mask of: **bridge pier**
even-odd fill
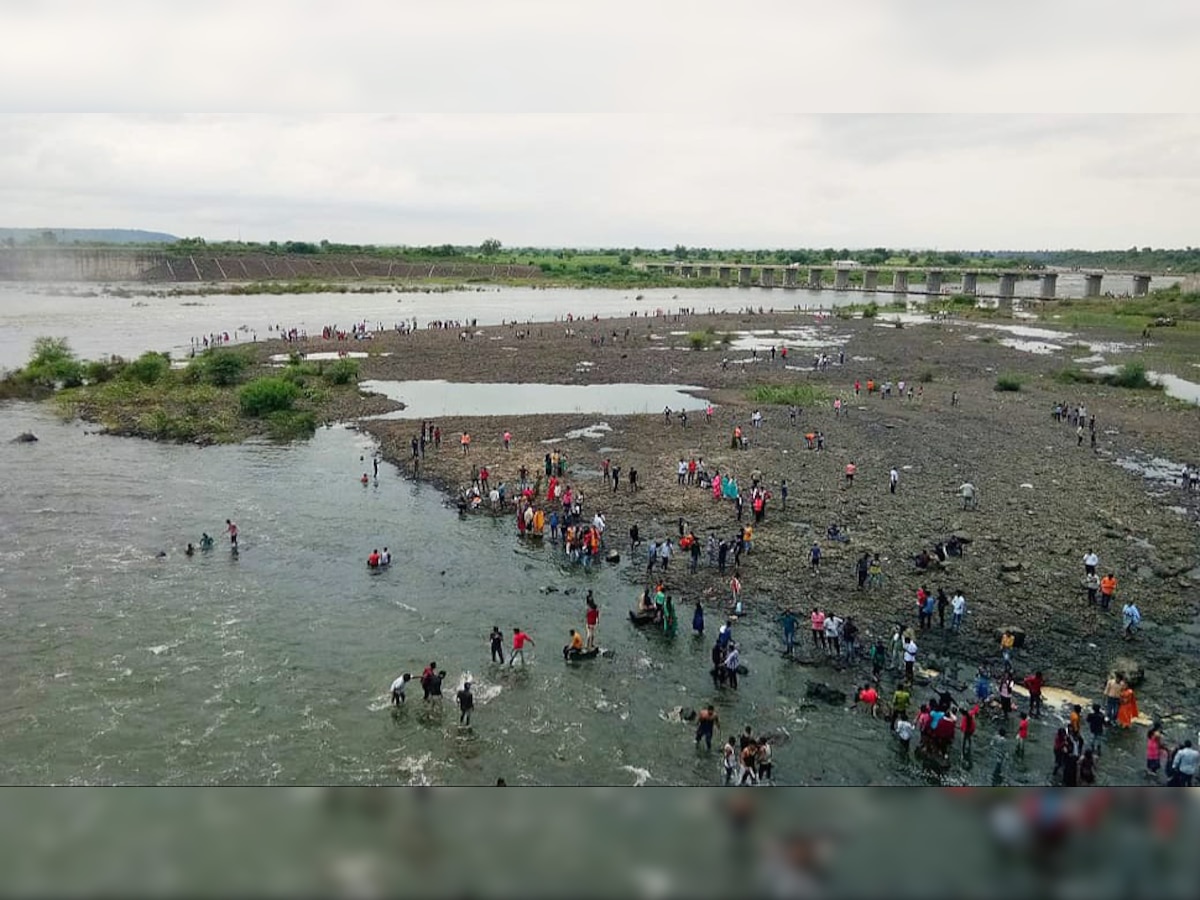
[[[909,272],[901,270],[895,270],[893,277],[893,292],[907,295],[909,284]]]
[[[1148,295],[1150,287],[1151,276],[1143,274],[1135,274],[1133,277],[1133,297],[1144,297]]]
[[[1085,276],[1085,297],[1092,298],[1101,296],[1102,281],[1103,276],[1099,274],[1089,274]]]
[[[849,281],[849,271],[845,269],[836,269],[834,287],[838,291],[844,291],[848,289]]]
[[[732,276],[732,267],[723,265],[718,268],[718,277],[721,282],[728,282]]]
[[[747,287],[752,286],[752,268],[748,266],[743,266],[739,268],[739,278],[738,282],[739,286],[743,286]]]
[[[822,269],[818,267],[810,267],[808,275],[808,286],[812,289],[820,289],[822,282]]]
[[[966,295],[976,295],[978,288],[978,272],[963,272],[962,293]]]
[[[926,292],[929,294],[940,294],[943,281],[944,274],[942,270],[931,269],[926,272]]]
[[[761,268],[760,281],[760,286],[766,288],[773,288],[775,285],[775,268],[765,266]]]
[[[877,291],[879,271],[872,269],[866,269],[864,273],[863,290],[872,292]]]
[[[1042,274],[1041,281],[1040,297],[1043,299],[1053,299],[1056,295],[1056,288],[1057,274],[1051,273]]]
[[[794,288],[798,287],[798,278],[799,270],[794,267],[789,267],[784,270],[784,288]]]
[[[1015,296],[1016,275],[1011,273],[1001,273],[999,280],[999,286],[998,293],[1001,298],[1009,300],[1008,307],[1011,310],[1011,299]]]
[[[997,308],[1000,313],[1008,317],[1012,317],[1013,313],[1013,299],[1012,294],[1006,295],[1002,294],[997,303]],[[1014,277],[1012,276],[1001,276],[1001,283],[1003,286],[1003,279],[1007,277]]]

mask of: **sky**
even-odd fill
[[[218,240],[321,240],[400,244],[477,243],[493,237],[510,246],[905,247],[964,249],[1179,247],[1200,244],[1200,119],[1194,98],[1200,70],[1200,2],[1168,0],[1134,6],[1108,0],[1012,0],[1002,5],[946,0],[850,0],[837,4],[804,0],[615,0],[593,5],[567,0],[379,0],[162,3],[155,0],[0,0],[0,226],[142,228]]]

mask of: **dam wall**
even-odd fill
[[[322,255],[226,254],[170,254],[151,251],[108,249],[29,248],[0,248],[0,281],[33,282],[140,282],[163,283],[231,282],[309,279],[313,280],[408,279],[450,278],[455,279],[532,278],[543,274],[537,266],[392,261],[378,258]]]

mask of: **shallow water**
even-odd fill
[[[1200,383],[1190,381],[1171,374],[1149,371],[1145,374],[1151,382],[1161,386],[1166,394],[1171,397],[1182,400],[1188,403],[1200,404]],[[1090,370],[1096,374],[1105,375],[1117,374],[1122,368],[1117,365],[1103,365]]]
[[[450,416],[489,416],[588,413],[615,415],[661,413],[668,405],[673,411],[703,409],[709,401],[685,392],[704,390],[695,386],[621,383],[588,385],[569,385],[526,383],[459,383],[436,380],[395,381],[368,380],[360,383],[361,391],[383,395],[406,405],[404,409],[374,417],[382,419],[426,419]]]

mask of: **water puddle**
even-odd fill
[[[1162,387],[1168,396],[1190,403],[1200,405],[1200,384],[1186,380],[1174,375],[1150,371],[1145,374],[1151,382]],[[1097,375],[1110,375],[1118,373],[1121,367],[1116,365],[1105,365],[1089,370]]]
[[[301,358],[305,361],[332,361],[343,358],[354,359],[367,359],[370,354],[360,351],[317,351],[303,354]],[[290,359],[290,354],[275,354],[270,357],[271,362],[280,362],[287,363]],[[391,356],[391,353],[382,353],[378,356]]]
[[[797,348],[815,349],[839,346],[849,341],[849,336],[832,334],[827,327],[801,327],[801,328],[781,330],[754,330],[734,332],[734,338],[729,346],[731,350],[746,352],[757,350],[769,352],[772,347],[787,346],[791,350]]]
[[[1171,460],[1134,451],[1130,456],[1119,457],[1114,460],[1115,464],[1129,472],[1140,475],[1148,480],[1169,485],[1178,485],[1179,476],[1183,469],[1183,465]]]
[[[425,419],[449,416],[488,416],[587,413],[618,415],[660,413],[668,406],[674,411],[703,409],[708,401],[688,393],[704,389],[696,386],[624,383],[588,385],[562,385],[531,383],[461,383],[436,380],[398,381],[369,380],[359,383],[362,392],[378,394],[405,404],[405,409],[374,417],[378,419]]]
[[[1041,341],[1011,338],[998,341],[1003,346],[1037,355],[1049,355],[1064,348],[1060,345]]]

